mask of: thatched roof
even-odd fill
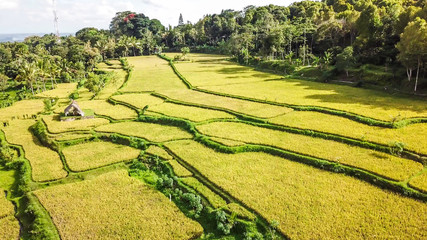
[[[70,105],[66,108],[65,108],[64,112],[65,116],[84,116],[84,113],[78,105],[76,101],[74,100],[73,100]]]

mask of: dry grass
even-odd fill
[[[422,174],[412,179],[409,183],[409,185],[413,186],[419,189],[425,191],[423,192],[427,192],[427,171],[425,170]]]
[[[128,57],[129,64],[135,66],[135,68],[130,79],[125,87],[120,90],[122,92],[134,92],[151,91],[155,91],[173,89],[186,89],[186,87],[179,78],[175,75],[168,62],[156,56],[143,56],[139,57]]]
[[[141,122],[120,122],[122,123],[117,123],[101,126],[95,129],[97,132],[117,133],[129,136],[141,137],[154,142],[162,142],[177,139],[192,138],[192,135],[184,131],[177,127],[167,126],[157,124]]]
[[[39,198],[44,207],[48,210],[63,239],[115,239],[191,239],[200,236],[204,229],[196,222],[185,217],[183,213],[163,195],[140,181],[129,177],[125,170],[120,170],[102,175],[94,179],[81,182],[61,185],[36,191],[35,195]]]
[[[61,83],[57,85],[55,89],[43,92],[36,95],[36,96],[41,97],[56,98],[61,98],[68,99],[69,95],[76,90],[77,84],[78,83]]]
[[[186,140],[172,142],[166,144],[170,149],[210,179],[265,217],[270,221],[275,220],[280,222],[279,229],[293,239],[408,239],[422,239],[426,237],[425,221],[427,223],[427,204],[380,189],[369,184],[341,174],[331,173],[263,153],[226,154],[218,153],[195,142]]]
[[[103,100],[94,100],[90,101],[80,101],[78,102],[79,106],[83,109],[92,109],[95,113],[95,114],[107,116],[117,120],[126,119],[133,119],[137,118],[137,113],[133,110],[122,105],[113,105]]]
[[[275,106],[265,104],[252,102],[209,94],[204,93],[190,90],[173,90],[169,91],[162,91],[161,93],[173,99],[191,103],[195,103],[210,106],[223,108],[246,114],[263,118],[268,118],[277,116],[286,113],[290,112],[293,110],[285,107]]]
[[[24,100],[16,102],[11,106],[10,107],[2,108],[0,110],[0,121],[9,121],[13,118],[18,119],[23,119],[31,117],[31,115],[36,114],[43,111],[44,107],[43,100],[39,99],[34,99],[36,100]]]
[[[1,218],[0,219],[0,238],[3,240],[14,240],[19,239],[20,230],[20,226],[18,221],[17,220],[14,216],[7,216],[9,217]]]
[[[181,181],[195,190],[201,195],[206,198],[209,203],[215,208],[222,208],[226,206],[227,205],[226,201],[219,196],[204,185],[195,178],[191,177],[180,179],[183,180]]]
[[[149,107],[163,103],[164,101],[163,99],[156,97],[153,96],[147,93],[148,94],[125,94],[112,96],[112,99],[123,102],[127,103],[137,108],[142,109],[146,106],[148,105]]]
[[[171,165],[171,166],[175,175],[179,177],[187,177],[192,176],[192,173],[180,164],[175,160],[171,160],[167,162]]]
[[[133,159],[137,158],[141,151],[127,146],[116,144],[109,142],[90,142],[88,143],[80,144],[71,146],[63,149],[63,153],[69,166],[71,170],[76,171],[83,171],[100,167],[115,163]]]
[[[64,169],[58,153],[46,147],[42,146],[38,139],[30,132],[29,127],[36,122],[33,120],[15,120],[10,122],[10,126],[2,128],[5,133],[7,141],[11,143],[23,146],[25,153],[25,158],[29,160],[32,168],[32,176],[34,181],[46,181],[59,179],[64,177],[68,174]]]
[[[427,154],[427,145],[424,141],[420,141],[420,139],[427,135],[427,124],[414,124],[402,128],[396,129],[383,128],[365,125],[345,118],[316,112],[307,112],[295,111],[269,120],[270,122],[288,126],[321,131],[341,135],[363,140],[375,142],[383,144],[389,144],[395,142],[401,142],[405,144],[405,148],[421,153]]]
[[[148,108],[148,110],[164,114],[169,116],[186,119],[197,122],[202,121],[219,118],[233,118],[234,116],[221,111],[207,109],[196,107],[186,106],[177,104],[169,103],[162,103],[164,104],[154,106]]]
[[[68,121],[63,121],[57,120],[55,116],[53,115],[48,115],[50,116],[45,116],[44,115],[43,120],[46,124],[49,132],[52,133],[60,133],[72,131],[83,131],[90,130],[98,126],[108,124],[109,122],[108,120],[101,118],[86,119],[82,120]]]
[[[300,153],[322,158],[371,171],[396,180],[404,180],[423,169],[422,164],[411,160],[400,158],[387,154],[357,147],[333,141],[309,137],[309,136],[294,134],[256,127],[240,123],[234,123],[218,122],[209,124],[197,126],[197,128],[203,133],[214,136],[232,139],[238,141],[243,141],[248,143],[261,144],[275,146]]]
[[[147,153],[158,156],[159,157],[168,160],[172,159],[172,156],[171,156],[163,149],[157,146],[151,145],[147,150],[146,148],[145,153]]]

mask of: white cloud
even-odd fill
[[[0,11],[3,10],[15,9],[18,8],[19,4],[20,1],[18,0],[0,0]]]

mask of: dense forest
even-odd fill
[[[93,73],[96,63],[112,58],[152,54],[164,51],[200,52],[228,54],[241,63],[299,77],[308,78],[326,82],[335,79],[345,82],[352,82],[359,86],[368,84],[416,93],[427,89],[427,83],[425,75],[427,55],[427,0],[325,0],[296,2],[287,7],[271,5],[259,7],[247,6],[243,11],[223,10],[220,14],[206,15],[196,23],[185,22],[181,15],[175,27],[165,27],[157,19],[151,19],[143,14],[127,11],[117,13],[111,21],[109,30],[100,30],[93,28],[85,28],[80,30],[73,36],[58,38],[52,34],[41,37],[28,37],[24,42],[0,43],[0,90],[21,89],[19,93],[12,97],[20,99],[55,86],[56,82],[83,81],[90,86],[97,86],[94,91],[102,87],[103,77]]]

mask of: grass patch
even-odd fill
[[[96,128],[95,131],[101,132],[112,133],[117,133],[129,136],[139,137],[155,142],[160,142],[169,141],[175,139],[192,138],[192,135],[184,131],[177,127],[167,126],[157,124],[140,122],[122,122],[101,126]]]
[[[64,177],[68,174],[64,169],[58,153],[42,145],[36,137],[31,133],[29,129],[36,122],[33,120],[15,120],[10,122],[9,126],[3,128],[7,141],[10,143],[22,146],[25,152],[25,158],[29,160],[32,170],[32,177],[34,181],[46,181],[59,179]]]
[[[332,239],[349,238],[353,239],[368,238],[387,238],[420,239],[424,234],[427,207],[425,203],[398,195],[345,175],[328,172],[281,158],[262,153],[251,153],[229,154],[219,153],[193,141],[182,140],[164,144],[185,161],[193,166],[214,183],[233,195],[245,204],[259,213],[270,221],[275,220],[279,221],[279,230],[284,233],[292,239],[303,239],[307,237],[321,239],[328,238]]]
[[[187,177],[192,176],[192,173],[180,164],[175,160],[171,160],[167,162],[171,165],[171,166],[175,175],[179,177]]]
[[[137,158],[140,152],[141,151],[127,146],[120,145],[109,142],[88,142],[90,143],[77,144],[63,149],[63,153],[70,169],[74,171],[83,171],[96,168],[107,165],[120,162]]]
[[[277,116],[286,113],[293,111],[292,109],[284,107],[279,106],[275,106],[266,104],[253,102],[210,94],[200,92],[186,89],[188,90],[177,90],[165,91],[159,92],[162,94],[174,100],[175,100],[202,105],[209,107],[214,107],[222,109],[229,110],[253,116],[264,118],[268,118]]]
[[[172,203],[165,196],[136,179],[130,178],[125,170],[120,170],[105,174],[93,179],[75,183],[60,185],[36,191],[35,194],[50,213],[63,239],[103,239],[107,236],[112,239],[193,239],[199,237],[203,231],[202,227],[197,223],[185,217],[183,213]]]
[[[163,60],[156,56],[143,56],[139,57],[128,57],[129,64],[135,67],[130,78],[125,87],[119,90],[122,92],[135,92],[152,91],[156,91],[172,89],[186,89],[186,87],[178,77],[174,73],[168,64],[168,62]]]
[[[204,125],[196,126],[200,131],[205,134],[218,137],[227,138],[243,142],[273,146],[300,153],[356,167],[370,171],[392,179],[401,181],[408,178],[423,168],[422,164],[406,159],[400,158],[387,154],[357,147],[333,141],[296,134],[256,127],[241,123],[235,123],[217,122]]]
[[[269,119],[269,122],[282,125],[331,133],[358,139],[364,141],[369,141],[387,145],[394,142],[401,142],[405,144],[405,149],[411,150],[420,153],[427,154],[427,144],[423,141],[419,141],[423,136],[427,136],[427,124],[415,124],[396,129],[385,128],[370,126],[337,116],[315,112],[294,111],[292,112],[275,118]]]
[[[198,192],[200,194],[207,199],[208,202],[215,208],[222,208],[226,206],[227,204],[225,200],[216,194],[211,190],[200,182],[195,178],[191,177],[189,177],[181,179],[182,182]]]
[[[60,133],[74,131],[85,131],[90,130],[98,126],[108,124],[109,122],[108,120],[101,118],[85,119],[81,120],[69,121],[63,121],[57,120],[55,116],[53,115],[48,115],[50,116],[45,116],[44,115],[43,120],[47,126],[49,133]]]

